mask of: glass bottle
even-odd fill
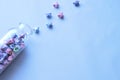
[[[32,30],[30,26],[29,25],[20,23],[18,27],[15,27],[9,30],[5,35],[0,41],[0,73],[2,73],[11,62],[22,52],[20,51],[24,51],[23,50],[26,46],[29,39],[32,34]]]

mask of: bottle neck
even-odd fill
[[[29,36],[33,34],[33,29],[27,24],[20,23],[17,29],[19,30],[17,31],[21,34],[25,34]]]

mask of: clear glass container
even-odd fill
[[[30,37],[32,33],[32,30],[30,26],[29,25],[20,23],[18,27],[11,28],[0,41],[0,73],[2,73],[11,62],[17,57],[26,46]]]

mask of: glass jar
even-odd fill
[[[18,27],[12,28],[8,31],[6,35],[0,40],[0,73],[2,73],[9,64],[19,55],[21,51],[24,51],[22,50],[26,47],[28,40],[30,37],[32,33],[32,30],[30,26],[29,25],[20,23]]]

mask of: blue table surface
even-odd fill
[[[0,0],[0,39],[6,33],[8,29],[14,27],[18,26],[18,23],[21,22],[28,24],[32,27],[40,27],[40,34],[38,35],[33,34],[33,35],[28,42],[29,43],[27,47],[4,72],[0,76],[0,80],[120,80],[120,40],[119,42],[120,36],[120,0],[80,0],[81,7],[76,7],[72,4],[74,0],[57,0],[60,3],[60,9],[55,9],[52,5],[56,0],[5,0]],[[65,16],[65,20],[60,20],[57,16],[58,12],[63,12]],[[46,13],[50,12],[53,14],[53,18],[50,20],[46,19]],[[46,26],[46,24],[52,22],[54,26],[53,30],[49,30]]]

